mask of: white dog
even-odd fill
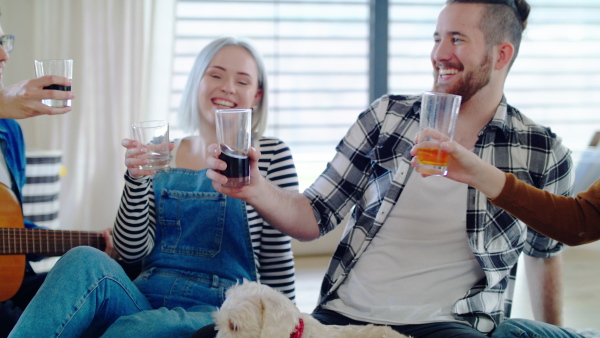
[[[291,300],[276,290],[264,285],[254,282],[244,281],[243,285],[239,284],[229,289],[226,293],[226,298],[220,309],[212,314],[217,327],[217,338],[234,338],[238,337],[251,338],[342,338],[407,337],[386,326],[378,326],[372,325],[362,326],[350,325],[346,326],[328,325],[323,325],[309,314],[301,313]]]

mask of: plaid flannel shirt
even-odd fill
[[[420,96],[386,95],[374,102],[358,119],[338,145],[336,155],[313,185],[303,192],[311,202],[322,235],[334,229],[352,209],[352,214],[322,283],[319,306],[337,297],[335,292],[382,226],[413,172],[410,151],[419,128]],[[452,311],[456,317],[467,321],[481,332],[489,332],[510,314],[518,257],[522,251],[531,256],[545,258],[554,256],[562,250],[562,244],[536,233],[505,211],[491,204],[483,193],[469,186],[468,193],[466,230],[469,244],[486,277],[472,287],[467,294],[453,305]],[[480,158],[506,172],[511,172],[527,183],[555,194],[570,195],[573,183],[571,172],[572,162],[569,150],[561,144],[561,140],[547,128],[536,124],[507,103],[504,96],[492,120],[484,127],[473,150]]]

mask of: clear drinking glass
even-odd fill
[[[72,79],[73,69],[73,59],[55,59],[53,60],[36,60],[34,61],[36,77],[40,77],[48,75],[57,75]],[[71,99],[65,100],[43,99],[41,102],[51,107],[67,107],[71,106]],[[45,87],[42,89],[67,91],[71,91],[71,86],[65,86],[55,84]]]
[[[146,121],[134,123],[133,122],[132,127],[134,138],[140,145],[140,147],[145,147],[148,151],[144,154],[139,156],[139,158],[146,158],[150,162],[146,165],[140,166],[140,169],[147,170],[161,170],[169,168],[170,155],[169,142],[169,125],[167,121],[161,120],[155,120],[153,121]]]
[[[443,141],[452,141],[458,116],[462,96],[450,94],[431,92],[425,92],[422,97],[422,101],[420,115],[420,131],[422,132],[429,128],[434,129],[440,137],[440,139],[435,139],[431,137],[427,137],[421,140],[420,146],[417,153],[417,162],[416,171],[430,175],[445,176],[447,173],[447,166],[450,154],[440,149],[439,144]]]
[[[221,154],[219,158],[227,163],[227,168],[220,172],[229,179],[223,186],[228,187],[236,187],[248,185],[250,183],[249,164],[248,152],[251,145],[251,129],[252,109],[221,109],[215,111],[216,117],[216,126],[218,142],[221,150]]]

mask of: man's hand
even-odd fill
[[[210,144],[208,147],[208,153],[211,155],[207,158],[207,162],[210,168],[205,175],[214,182],[212,184],[215,190],[228,196],[234,198],[242,199],[251,204],[258,199],[264,196],[264,186],[269,184],[261,175],[258,167],[258,163],[261,156],[261,152],[251,146],[248,155],[250,162],[250,181],[249,185],[240,187],[225,187],[221,186],[227,182],[227,177],[221,174],[221,171],[226,169],[227,163],[218,158],[221,153],[220,147],[216,144]]]
[[[227,178],[220,172],[226,169],[226,163],[219,159],[220,149],[217,144],[210,144],[207,149],[210,156],[206,159],[210,169],[206,172],[206,177],[212,180],[212,186],[216,191],[233,198],[243,199],[255,209],[265,221],[283,233],[300,240],[313,240],[319,237],[320,231],[311,205],[308,198],[296,191],[287,191],[277,186],[265,178],[261,176],[258,164],[261,154],[259,150],[251,148],[248,154],[250,161],[250,184],[242,187],[223,187],[222,184],[227,182]]]
[[[64,100],[73,99],[75,95],[71,91],[49,90],[42,89],[53,84],[65,86],[71,86],[71,80],[65,77],[57,76],[45,76],[43,77],[23,81],[0,90],[0,118],[13,119],[22,119],[42,115],[53,115],[64,114],[72,110],[72,107],[53,108],[42,103],[42,99],[49,99]]]

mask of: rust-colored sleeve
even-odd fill
[[[518,179],[512,174],[506,174],[506,183],[499,196],[489,201],[493,204],[502,208],[522,221],[537,232],[571,246],[585,244],[600,239],[600,179],[596,180],[588,190],[580,193],[575,197],[558,196],[536,188]]]

